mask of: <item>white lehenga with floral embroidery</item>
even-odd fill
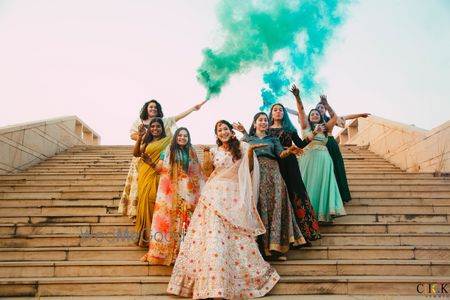
[[[251,178],[247,154],[248,144],[241,142],[242,159],[233,163],[231,154],[219,148],[210,149],[215,169],[202,191],[199,203],[194,211],[188,231],[181,245],[180,252],[174,266],[167,292],[194,299],[216,297],[229,299],[261,297],[270,291],[279,280],[279,274],[262,258],[255,240],[256,236],[262,234],[265,230],[257,211],[253,196],[257,188],[258,178]],[[254,159],[254,174],[258,174],[258,161]]]

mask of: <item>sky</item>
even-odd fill
[[[0,0],[0,127],[20,123],[72,115],[76,115],[101,136],[102,144],[131,144],[129,129],[143,104],[150,99],[157,99],[162,105],[165,116],[172,116],[188,109],[205,98],[206,90],[196,79],[196,71],[202,62],[202,48],[217,47],[224,41],[216,16],[216,7],[219,0],[162,1],[154,0]],[[336,112],[341,115],[363,112],[430,130],[450,119],[450,0],[359,0],[349,5],[347,19],[334,35],[321,62],[318,77],[324,84],[324,92]],[[199,111],[194,113],[177,123],[190,129],[193,143],[214,143],[213,125],[218,120],[240,121],[248,128],[254,115],[262,104],[260,92],[263,85],[262,76],[267,69],[252,68],[244,73],[234,75],[218,97],[212,99]],[[279,99],[287,106],[295,108],[294,98],[287,96]],[[319,99],[304,99],[308,110]]]

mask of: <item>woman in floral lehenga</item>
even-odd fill
[[[191,215],[197,204],[200,195],[200,191],[204,181],[200,165],[195,151],[192,146],[189,132],[186,128],[182,127],[175,132],[174,137],[170,145],[161,157],[164,161],[160,160],[161,176],[154,211],[151,229],[151,238],[148,253],[140,260],[147,261],[151,264],[156,264],[169,265],[174,263],[179,251],[180,241],[184,235],[190,222]]]
[[[141,157],[142,163],[139,169],[138,180],[138,201],[135,226],[139,237],[137,244],[142,247],[147,246],[150,239],[150,232],[153,213],[160,176],[157,168],[157,164],[160,158],[161,153],[170,142],[170,137],[165,134],[163,121],[159,118],[153,118],[149,124],[149,128],[146,133],[142,126],[139,131],[139,137],[136,143],[133,153],[135,157]]]
[[[176,122],[187,116],[194,111],[199,110],[206,101],[194,106],[188,110],[173,117],[169,117],[165,118],[160,103],[153,99],[144,104],[140,112],[140,118],[134,122],[130,130],[130,138],[135,142],[138,138],[138,128],[142,123],[145,128],[147,128],[151,119],[157,117],[162,118],[167,136],[171,136],[173,131],[176,129]],[[138,202],[138,179],[139,167],[141,164],[140,157],[133,157],[130,165],[129,170],[119,205],[118,212],[130,217],[130,219],[135,220],[136,216],[136,209]]]
[[[297,222],[304,237],[308,242],[316,240],[320,238],[319,225],[304,184],[297,161],[296,156],[291,154],[284,158],[279,160],[280,170],[289,192],[289,196],[295,215]],[[306,140],[300,139],[295,128],[289,119],[287,112],[282,104],[278,103],[271,106],[269,117],[269,121],[270,127],[267,132],[273,136],[278,138],[285,149],[290,147],[294,143],[298,148],[303,148],[308,144]]]
[[[215,126],[218,147],[210,150],[205,149],[205,170],[207,174],[213,170],[206,166],[214,165],[214,171],[202,190],[200,200],[195,210],[186,236],[180,248],[180,252],[174,266],[173,271],[167,291],[172,294],[198,299],[203,298],[223,298],[228,299],[261,297],[270,291],[279,279],[279,274],[262,258],[255,240],[255,236],[262,234],[265,230],[257,211],[254,199],[254,194],[257,190],[259,172],[257,159],[253,159],[253,150],[260,145],[249,146],[245,143],[240,143],[235,137],[229,122],[221,120]],[[251,165],[254,170],[253,180],[250,171]]]

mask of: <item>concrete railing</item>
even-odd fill
[[[446,173],[450,173],[450,121],[447,122],[429,131],[411,125],[407,125],[374,116],[371,116],[366,119],[361,118],[350,121],[344,129],[337,134],[337,139],[340,144],[354,144],[362,146],[368,146],[369,150],[379,155],[408,172],[425,172]]]
[[[98,145],[100,142],[100,136],[76,116],[63,117],[3,127],[0,127],[0,174],[11,173],[22,171],[39,162],[49,158],[75,145]]]

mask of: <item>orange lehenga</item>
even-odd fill
[[[148,253],[142,258],[152,264],[169,265],[174,263],[179,251],[180,243],[186,232],[193,212],[197,204],[204,181],[201,167],[196,154],[192,147],[188,150],[177,150],[175,163],[172,167],[170,164],[170,147],[167,148],[163,156],[164,161],[159,184],[154,211],[151,229],[151,237]]]
[[[255,240],[256,236],[265,232],[264,226],[258,214],[254,200],[254,194],[257,190],[259,172],[257,159],[254,159],[254,176],[251,176],[247,154],[248,144],[241,143],[243,158],[233,162],[231,154],[219,148],[210,149],[215,169],[202,190],[199,202],[192,216],[191,223],[184,240],[181,244],[179,254],[174,266],[167,292],[186,297],[191,297],[195,299],[216,297],[229,299],[261,297],[270,291],[280,278],[277,272],[262,258]]]

